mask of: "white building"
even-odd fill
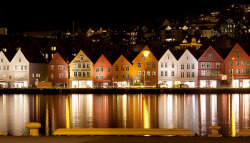
[[[177,59],[176,58],[171,51],[171,50],[168,49],[161,58],[158,63],[158,81],[161,86],[165,87],[172,88],[177,77],[178,63]]]
[[[0,55],[0,86],[6,88],[9,86],[8,82],[11,78],[11,74],[10,74],[11,72],[10,63],[9,61],[3,52],[1,50]]]
[[[182,55],[178,61],[177,79],[176,79],[175,83],[176,85],[181,84],[187,84],[190,88],[194,88],[194,87],[198,86],[198,62],[197,57],[198,59],[199,54],[194,54],[195,52],[199,52],[197,51],[191,53],[190,50],[186,49],[186,50]]]
[[[13,58],[10,63],[11,72],[10,73],[9,80],[11,83],[10,87],[14,88],[31,87],[37,86],[39,81],[40,82],[46,80],[48,73],[47,75],[48,70],[47,69],[47,65],[45,60],[41,54],[41,53],[34,51],[28,51],[21,49],[23,50],[18,50],[14,57]]]

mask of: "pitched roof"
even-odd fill
[[[27,49],[22,48],[21,50],[26,59],[31,63],[47,63],[47,62],[39,50],[35,50]]]

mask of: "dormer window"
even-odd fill
[[[21,62],[21,58],[19,58],[19,62]]]
[[[80,59],[82,62],[83,60],[83,56],[81,54]]]
[[[56,51],[56,47],[54,46],[52,46],[51,49],[51,51]]]

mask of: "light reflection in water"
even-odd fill
[[[176,94],[144,95],[140,94],[122,95],[100,94],[96,95],[90,94],[87,95],[73,94],[71,95],[0,95],[0,130],[3,134],[8,135],[20,136],[29,134],[28,129],[25,129],[25,123],[32,122],[41,122],[42,126],[40,132],[45,135],[51,135],[57,128],[143,128],[186,128],[190,129],[195,133],[202,136],[206,136],[211,132],[207,127],[219,125],[223,128],[219,131],[225,136],[235,136],[237,132],[241,129],[249,128],[250,124],[250,112],[249,110],[250,94],[245,94],[241,95],[237,94],[223,94],[219,95],[215,94],[209,95],[190,95],[184,94],[180,95]]]

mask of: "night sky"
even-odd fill
[[[72,27],[73,19],[75,22],[75,26],[83,28],[98,26],[110,26],[125,25],[138,24],[142,22],[162,17],[169,19],[175,18],[181,16],[185,16],[213,11],[214,11],[227,6],[233,3],[245,3],[249,0],[241,1],[243,0],[214,0],[195,2],[197,1],[185,1],[185,2],[178,0],[171,1],[167,0],[139,1],[110,1],[106,0],[105,2],[93,1],[81,1],[81,2],[73,0],[65,2],[60,1],[60,3],[43,1],[36,0],[31,3],[15,2],[4,2],[7,4],[1,4],[0,9],[0,26],[6,26],[9,32],[16,32],[46,30],[64,30]]]

